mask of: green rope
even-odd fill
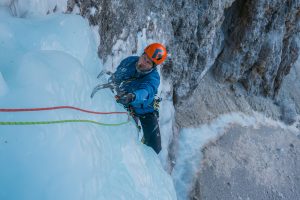
[[[67,123],[79,123],[77,122],[91,123],[104,126],[118,126],[126,124],[130,122],[128,119],[126,122],[119,123],[113,124],[111,124],[103,123],[91,120],[58,120],[56,121],[46,121],[30,122],[26,121],[18,122],[1,122],[0,120],[0,125],[33,125],[50,124]]]

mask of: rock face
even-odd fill
[[[126,41],[127,53],[137,53],[137,33],[144,33],[146,38],[150,40],[164,42],[170,52],[169,61],[163,65],[162,70],[163,77],[170,77],[173,82],[173,98],[176,108],[184,108],[186,99],[193,98],[193,93],[200,83],[205,85],[202,80],[209,70],[213,69],[214,78],[222,83],[241,86],[250,95],[260,95],[273,98],[277,95],[283,79],[289,72],[299,55],[299,44],[298,40],[300,29],[300,0],[255,0],[195,1],[138,1],[132,0],[126,1],[84,0],[69,0],[68,5],[69,13],[76,7],[80,7],[80,14],[88,18],[92,25],[99,25],[100,44],[99,55],[105,62],[108,56],[113,56],[122,49],[112,49],[119,40]]]
[[[104,63],[108,56],[113,56],[115,53],[112,48],[118,40],[128,41],[126,48],[130,49],[133,54],[137,52],[137,34],[142,33],[143,29],[146,29],[146,35],[147,39],[153,39],[156,41],[167,41],[173,36],[169,13],[166,9],[172,6],[171,2],[164,3],[155,1],[136,1],[134,0],[124,1],[92,0],[68,0],[68,11],[71,12],[76,6],[80,8],[80,14],[89,19],[91,25],[99,25],[99,34],[101,39],[100,44],[101,47],[98,52],[100,58],[104,59]]]
[[[288,199],[300,199],[300,162],[299,158],[300,148],[300,139],[293,133],[285,129],[270,127],[259,127],[258,129],[250,128],[245,129],[242,127],[234,126],[217,141],[208,145],[203,149],[204,157],[198,178],[195,179],[195,185],[190,194],[190,199],[199,199],[203,200],[218,199],[226,200],[239,199],[254,199],[261,200]]]
[[[207,70],[212,66],[221,50],[224,39],[222,28],[224,17],[224,10],[231,6],[234,0],[228,0],[219,2],[197,1],[167,1],[163,2],[150,0],[151,1],[111,1],[101,0],[95,1],[91,0],[83,1],[69,0],[69,9],[70,13],[76,5],[80,8],[80,13],[89,19],[92,25],[99,25],[99,34],[101,38],[99,52],[99,56],[105,60],[109,55],[113,55],[112,46],[120,39],[130,41],[129,47],[135,54],[137,42],[136,39],[136,34],[146,28],[146,37],[155,41],[163,41],[166,45],[171,55],[171,61],[165,66],[164,75],[170,77],[174,80],[174,96],[176,100],[180,101],[189,96],[197,86],[200,80]],[[94,10],[93,15],[90,10]]]
[[[299,22],[300,18],[299,1],[262,0],[258,1],[252,1],[238,0],[230,8],[225,11],[225,19],[223,29],[226,36],[224,42],[224,47],[221,53],[218,57],[215,68],[215,76],[223,81],[237,82],[241,82],[247,90],[255,94],[262,94],[265,96],[273,96],[277,94],[284,76],[289,73],[299,54],[299,45],[295,40],[300,31]]]

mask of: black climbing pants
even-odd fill
[[[141,116],[139,116],[140,121],[142,126],[143,132],[144,134],[142,142],[148,146],[152,147],[157,154],[161,151],[161,139],[159,126],[158,121],[158,113],[159,112],[155,111],[152,113],[148,113]]]

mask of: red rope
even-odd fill
[[[98,112],[86,110],[70,106],[58,106],[56,107],[35,108],[27,108],[9,109],[4,109],[0,108],[0,112],[22,112],[39,111],[51,110],[62,109],[71,109],[80,111],[93,114],[129,114],[126,112]]]

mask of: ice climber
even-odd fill
[[[115,72],[112,76],[113,81],[118,87],[118,93],[116,97],[116,101],[124,105],[124,107],[130,111],[135,119],[140,121],[144,135],[142,141],[145,144],[153,148],[157,155],[161,150],[161,139],[158,121],[158,110],[155,105],[157,104],[155,96],[157,92],[160,82],[160,77],[156,67],[163,62],[167,56],[166,48],[161,43],[152,43],[144,49],[144,53],[140,56],[130,56],[121,61]]]

